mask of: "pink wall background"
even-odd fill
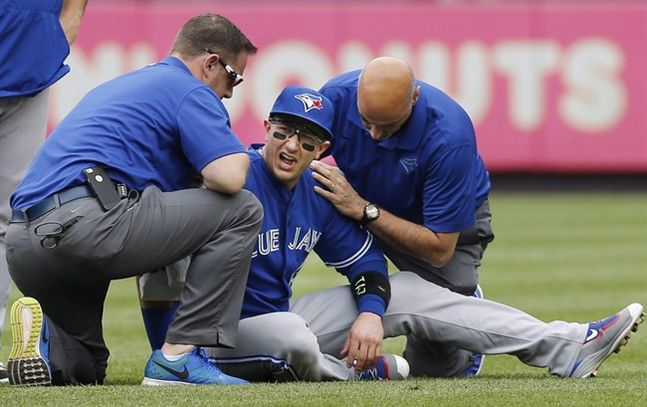
[[[222,14],[234,21],[260,49],[251,59],[244,74],[245,82],[235,90],[234,98],[227,102],[234,128],[245,144],[264,140],[262,121],[281,88],[290,82],[318,88],[334,75],[360,67],[377,55],[394,55],[409,61],[418,77],[443,89],[464,105],[476,124],[479,147],[490,171],[647,172],[647,3],[621,0],[613,2],[538,2],[456,3],[448,5],[416,1],[291,2],[277,1],[203,2],[115,1],[91,2],[68,62],[73,71],[52,89],[50,126],[54,126],[90,88],[113,77],[165,57],[178,28],[191,16],[207,11]]]

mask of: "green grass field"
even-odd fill
[[[149,352],[139,313],[134,282],[130,279],[112,284],[105,312],[105,335],[111,354],[106,387],[44,388],[20,389],[0,384],[0,406],[73,405],[111,406],[118,405],[144,406],[247,405],[378,405],[537,406],[566,405],[641,406],[647,404],[647,322],[623,351],[607,360],[600,370],[599,377],[587,380],[560,379],[549,376],[546,370],[525,366],[512,356],[488,356],[480,377],[470,379],[411,379],[400,382],[385,382],[258,384],[241,387],[144,388],[139,385]],[[481,282],[487,298],[514,306],[545,320],[559,319],[584,322],[606,316],[633,302],[647,303],[647,193],[532,194],[525,196],[509,193],[494,193],[491,199],[496,240],[487,251],[481,271]],[[295,292],[297,296],[309,291],[345,283],[333,270],[327,270],[317,259],[312,259],[295,281]],[[394,338],[386,341],[385,351],[399,353],[403,348],[403,338]],[[10,336],[6,324],[0,360],[6,361],[10,348]],[[11,301],[19,296],[18,290],[13,290]]]

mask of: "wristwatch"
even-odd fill
[[[365,205],[363,212],[363,216],[360,222],[362,224],[360,225],[365,225],[371,222],[377,220],[380,215],[380,210],[378,206],[370,202]]]

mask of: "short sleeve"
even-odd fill
[[[425,226],[435,232],[446,233],[459,232],[475,224],[475,210],[474,206],[476,191],[477,176],[476,171],[476,153],[473,146],[463,145],[444,152],[440,159],[432,160],[429,166],[425,170],[423,196],[423,214]]]
[[[179,108],[177,114],[178,129],[183,153],[188,160],[198,172],[213,160],[229,154],[245,152],[244,147],[232,130],[228,114],[224,106],[215,93],[206,87],[201,87],[187,94]]]

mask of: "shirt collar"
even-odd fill
[[[188,73],[190,74],[191,73],[189,69],[179,58],[172,56],[168,56],[162,60],[158,63],[163,64],[164,64],[176,67],[184,70]]]

